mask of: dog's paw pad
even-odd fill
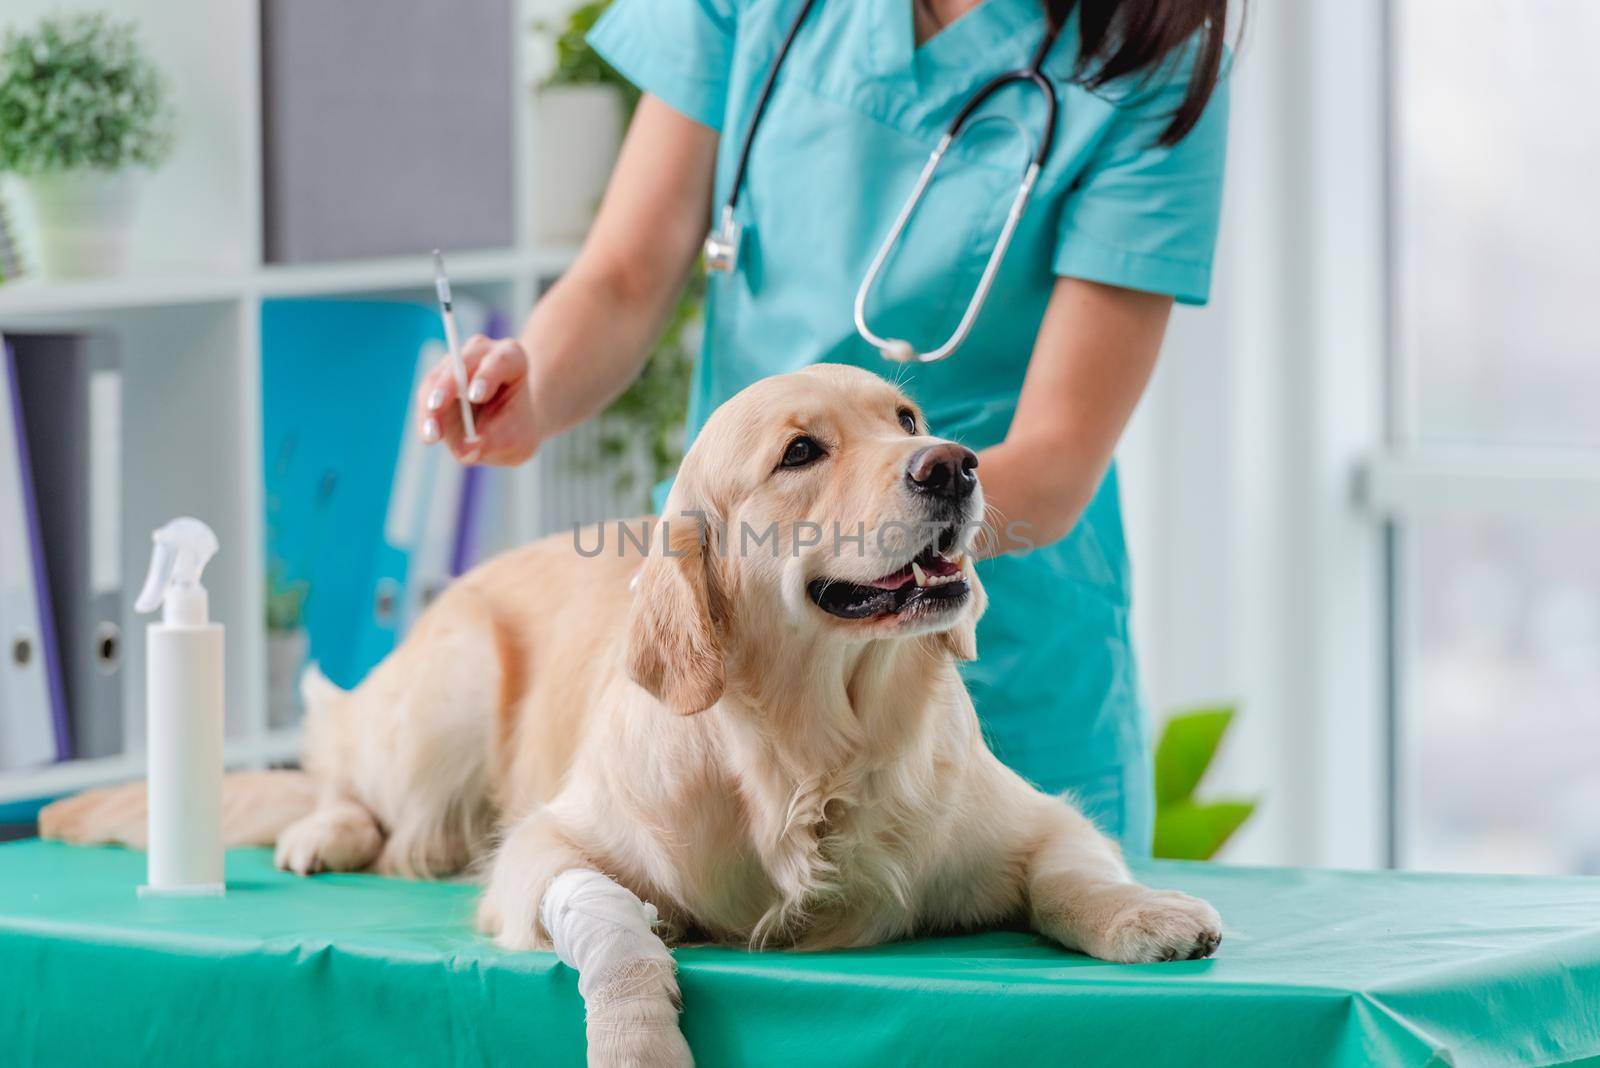
[[[1141,963],[1200,959],[1212,956],[1222,941],[1220,916],[1206,902],[1179,892],[1139,889],[1115,914],[1105,934],[1106,959],[1129,963]]]

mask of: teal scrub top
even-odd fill
[[[1228,91],[1221,85],[1197,127],[1175,147],[1155,143],[1187,86],[1187,53],[1157,76],[1092,93],[1071,83],[1077,28],[1068,26],[1044,64],[1060,102],[1055,143],[986,306],[965,345],[941,364],[889,365],[856,332],[851,311],[859,282],[930,153],[961,106],[995,74],[1027,65],[1045,30],[1041,0],[988,0],[918,47],[911,0],[819,0],[795,40],[755,138],[738,212],[744,233],[738,269],[709,281],[704,349],[694,373],[689,420],[691,437],[717,405],[756,380],[819,362],[850,363],[894,379],[920,403],[934,432],[980,450],[1004,440],[1056,276],[1070,276],[1204,303],[1208,294],[1224,168]],[[1044,790],[1073,792],[1087,812],[1135,853],[1148,850],[1152,817],[1149,735],[1129,633],[1129,571],[1114,467],[1072,532],[1061,542],[979,566],[991,603],[979,629],[979,658],[965,673],[987,736],[997,755]],[[802,0],[616,0],[589,40],[622,75],[691,119],[722,132],[714,203],[724,203],[757,94]],[[866,312],[875,331],[927,349],[944,341],[961,317],[1005,219],[1030,149],[1005,123],[986,123],[955,145],[883,272]],[[1029,131],[1040,131],[1044,106],[1036,90],[1013,85],[986,104],[982,114],[1008,114]]]

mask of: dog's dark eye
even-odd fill
[[[919,432],[915,415],[909,408],[902,408],[897,413],[898,422],[908,435],[914,436]]]
[[[811,437],[801,436],[790,442],[782,458],[780,466],[787,468],[803,467],[821,458],[824,454],[823,449]]]

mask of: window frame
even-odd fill
[[[1383,115],[1376,144],[1352,144],[1352,149],[1381,152],[1385,181],[1383,224],[1385,299],[1383,442],[1356,467],[1355,509],[1384,534],[1383,587],[1385,648],[1383,717],[1386,740],[1386,858],[1389,866],[1406,867],[1418,833],[1414,767],[1415,735],[1408,709],[1409,618],[1406,591],[1406,533],[1409,524],[1423,517],[1592,517],[1600,514],[1600,450],[1525,447],[1512,444],[1458,445],[1425,441],[1415,423],[1418,381],[1403,325],[1405,290],[1397,213],[1402,158],[1395,119],[1398,106],[1400,47],[1396,26],[1396,5],[1405,0],[1361,0],[1381,9],[1374,26],[1382,35],[1374,42],[1384,59],[1382,78]]]
[[[1134,583],[1132,625],[1153,712],[1239,697],[1241,713],[1208,784],[1211,791],[1259,798],[1260,807],[1224,856],[1246,862],[1365,868],[1402,864],[1412,835],[1406,708],[1405,531],[1414,518],[1439,512],[1600,512],[1600,458],[1530,450],[1448,448],[1414,439],[1407,424],[1395,219],[1393,0],[1318,0],[1304,4],[1251,3],[1231,72],[1229,168],[1211,308],[1177,311],[1154,381],[1119,451]]]

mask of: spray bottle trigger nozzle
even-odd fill
[[[160,607],[165,597],[176,559],[176,550],[169,544],[158,540],[155,544],[147,577],[135,603],[135,610],[139,613],[149,613]]]
[[[136,610],[144,614],[164,606],[164,616],[168,623],[206,624],[208,615],[206,592],[201,582],[202,571],[220,546],[216,536],[209,527],[198,519],[183,517],[170,522],[151,535],[154,545],[149,572],[135,605]]]

